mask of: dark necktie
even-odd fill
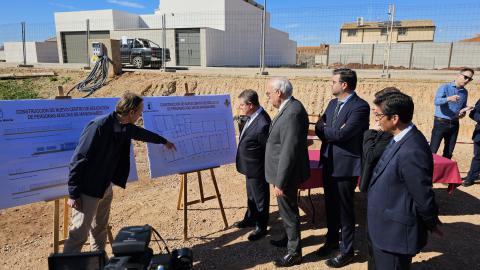
[[[344,102],[342,101],[337,101],[337,102],[334,113],[332,121],[332,127],[334,126],[337,120],[338,116],[341,106]]]

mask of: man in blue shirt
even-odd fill
[[[459,129],[459,119],[465,116],[466,112],[472,109],[472,107],[466,107],[467,101],[468,93],[465,87],[469,82],[473,80],[474,71],[469,68],[463,68],[453,82],[442,85],[437,91],[435,98],[435,107],[434,122],[430,144],[430,146],[432,153],[436,153],[443,138],[445,143],[443,153],[443,157],[451,159],[456,142]]]

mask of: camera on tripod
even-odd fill
[[[114,256],[105,264],[107,258],[105,251],[100,251],[77,253],[60,253],[52,254],[48,259],[49,270],[150,270],[190,270],[193,266],[193,255],[191,249],[187,248],[182,248],[171,252],[163,239],[155,229],[148,225],[136,226],[125,227],[121,229],[115,238],[112,244],[112,248]],[[155,242],[159,244],[160,254],[155,254],[149,246],[153,231]],[[162,241],[164,247],[163,251],[158,241]]]
[[[170,252],[164,240],[155,229],[148,225],[136,226],[125,227],[121,229],[115,238],[112,244],[112,249],[114,256],[109,261],[103,270],[123,270],[127,269],[144,270],[156,270],[160,269],[171,270],[190,270],[193,266],[193,254],[190,248],[184,248]],[[154,254],[152,249],[149,246],[153,232],[158,237],[157,242],[161,240],[164,245],[166,253]]]

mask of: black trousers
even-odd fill
[[[458,134],[459,128],[459,121],[452,121],[445,119],[440,119],[436,117],[434,119],[434,123],[431,137],[430,146],[432,153],[437,153],[441,143],[442,139],[444,140],[444,147],[442,156],[450,159],[452,158]]]
[[[467,176],[466,180],[472,182],[479,178],[480,170],[480,142],[474,142],[474,156],[472,159],[470,169],[467,175]]]
[[[369,259],[368,265],[368,269],[371,270],[375,269],[380,270],[406,270],[410,269],[413,255],[400,254],[387,252],[379,249],[372,245],[373,254],[374,258],[374,268],[370,268],[371,263]]]
[[[254,222],[259,229],[266,230],[268,225],[269,216],[270,194],[269,185],[264,178],[248,178],[248,176],[246,180],[247,200],[247,211],[244,218],[245,221]]]
[[[288,187],[283,190],[284,196],[280,197],[277,197],[277,201],[280,215],[282,219],[284,227],[284,235],[288,240],[287,245],[287,249],[289,254],[301,254],[301,246],[300,225],[300,221],[298,205],[297,198],[297,189],[296,185],[293,187]]]
[[[331,177],[331,168],[333,168],[333,161],[329,158],[325,167],[324,168],[324,194],[327,217],[327,227],[328,231],[326,237],[326,244],[335,245],[341,240],[340,246],[340,250],[343,254],[352,253],[354,252],[353,246],[355,229],[354,192],[357,183],[358,177]]]

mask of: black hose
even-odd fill
[[[86,79],[85,79],[74,86],[67,92],[67,97],[75,89],[82,92],[88,92],[88,94],[84,96],[84,98],[89,96],[93,94],[93,93],[104,85],[108,76],[109,62],[108,58],[105,54],[97,60],[92,70]]]

